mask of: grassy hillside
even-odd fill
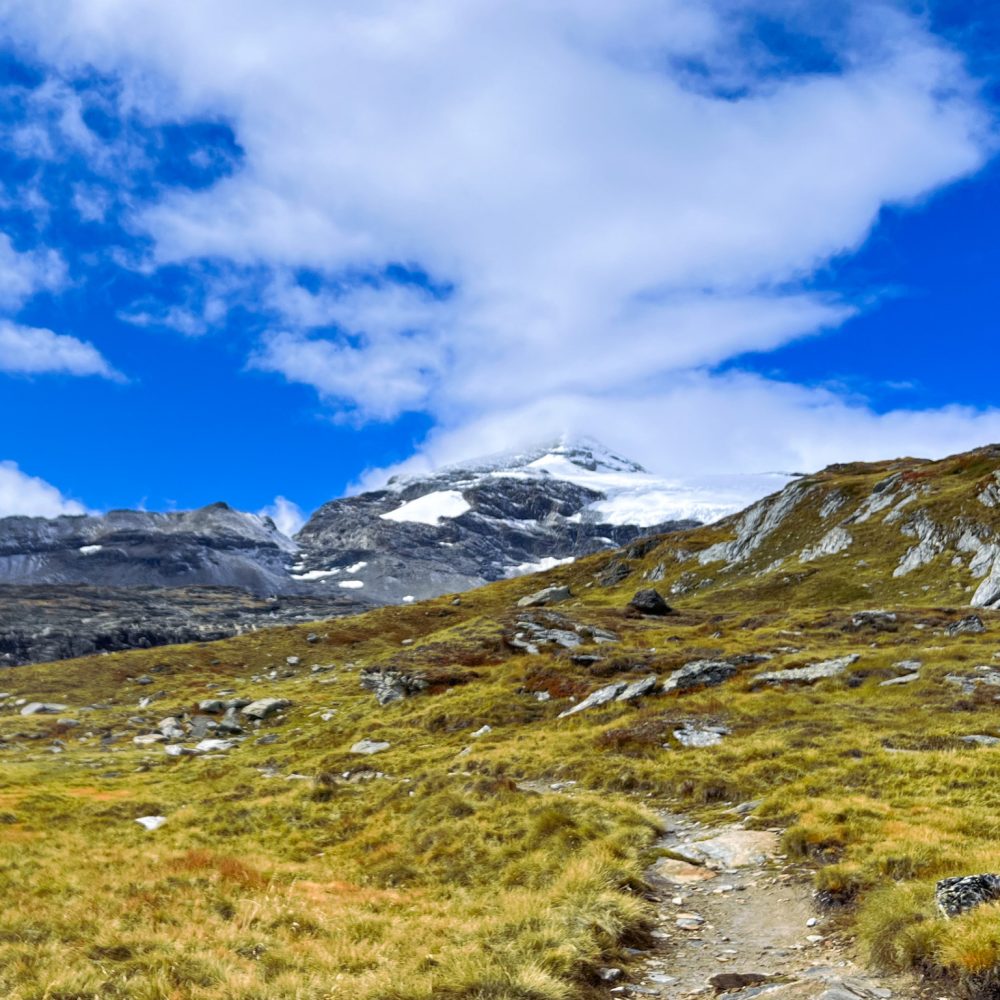
[[[736,803],[757,801],[749,825],[785,827],[784,850],[815,865],[820,896],[875,963],[954,976],[987,991],[1000,964],[1000,905],[944,922],[932,907],[936,878],[1000,869],[1000,748],[981,738],[1000,736],[991,665],[999,668],[996,617],[980,611],[986,631],[951,633],[977,585],[958,540],[969,524],[1000,527],[997,511],[979,499],[1000,459],[979,452],[944,462],[831,469],[798,485],[804,495],[746,557],[699,559],[698,553],[740,536],[739,518],[463,595],[305,627],[282,628],[215,643],[124,653],[7,671],[0,713],[0,877],[8,904],[0,918],[0,994],[21,1000],[104,998],[300,998],[541,1000],[607,994],[596,973],[603,964],[625,965],[648,931],[641,879],[657,829],[653,810],[663,803],[719,818]],[[171,758],[162,744],[136,745],[165,718],[191,719],[203,699],[282,698],[291,703],[225,751]],[[740,664],[724,684],[558,715],[608,683],[670,672],[706,657]],[[909,574],[892,576],[914,541],[900,530],[921,509],[954,540]],[[853,541],[843,552],[802,560],[799,556],[867,502],[892,474],[894,502],[845,527]],[[859,656],[841,674],[812,684],[766,683],[759,677],[848,655]],[[422,691],[382,707],[360,681],[372,669],[417,680]],[[528,621],[577,634],[579,646],[540,645],[537,656],[510,643]],[[626,609],[632,593],[652,580],[676,608],[664,618],[638,617]],[[555,581],[569,584],[574,597],[554,608],[516,609],[517,598]],[[684,747],[675,733],[707,724],[727,729],[718,747]],[[24,700],[65,704],[54,714],[20,715]],[[390,746],[371,756],[350,752],[364,738]],[[904,518],[885,520],[913,487]],[[874,606],[891,610],[896,618],[855,616]],[[148,815],[167,820],[151,832],[134,821]],[[844,497],[833,514],[821,514],[835,492]]]

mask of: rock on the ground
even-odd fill
[[[630,683],[625,688],[615,699],[620,702],[626,702],[635,700],[648,694],[654,690],[658,682],[658,678],[656,674],[651,674]]]
[[[21,708],[20,713],[23,716],[29,716],[39,714],[57,714],[67,710],[68,706],[63,704],[51,703],[30,702]]]
[[[736,667],[730,662],[719,660],[696,660],[685,665],[670,675],[665,682],[663,688],[664,692],[687,690],[695,687],[710,686],[721,684],[736,674]]]
[[[725,726],[699,726],[689,723],[685,723],[684,727],[673,730],[674,738],[683,746],[691,748],[705,748],[715,746],[721,743],[724,736],[730,732]]]
[[[946,627],[946,631],[948,635],[953,637],[962,634],[977,634],[984,633],[986,630],[984,623],[979,615],[969,615]]]
[[[365,755],[373,755],[384,751],[390,748],[391,744],[387,742],[371,740],[366,738],[359,741],[350,747],[350,752],[354,754]]]
[[[414,695],[426,689],[427,681],[420,676],[391,670],[366,670],[361,672],[360,683],[363,689],[373,692],[379,705],[384,706]]]
[[[251,719],[263,720],[289,707],[291,703],[288,699],[270,698],[264,698],[250,703],[242,708],[242,714]]]
[[[145,816],[135,819],[136,823],[142,826],[149,831],[154,831],[163,825],[166,821],[166,817],[160,816]]]
[[[859,654],[850,654],[845,656],[810,665],[806,667],[770,672],[758,675],[754,680],[754,684],[814,683],[820,680],[840,675],[851,665],[860,659]]]
[[[656,616],[663,616],[671,613],[672,609],[658,591],[652,588],[646,588],[636,592],[628,605],[629,608],[641,614]]]
[[[571,599],[572,595],[569,587],[562,585],[557,585],[544,588],[529,595],[524,596],[517,601],[517,607],[522,608],[551,605],[563,602]]]
[[[655,865],[653,869],[655,875],[674,885],[681,886],[712,880],[717,877],[716,872],[702,865],[698,865],[675,858],[661,858]]]
[[[563,718],[585,710],[603,705],[614,700],[629,686],[624,682],[617,682],[595,691],[582,701],[560,713],[558,718]]]
[[[779,835],[769,831],[755,831],[733,828],[703,840],[687,842],[674,849],[674,853],[696,864],[703,864],[724,869],[744,867],[761,864],[779,852]]]
[[[945,878],[937,882],[935,897],[938,908],[946,918],[952,917],[986,903],[994,902],[1000,899],[1000,875],[992,873]]]

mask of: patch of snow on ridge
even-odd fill
[[[86,555],[94,554],[102,550],[103,546],[99,544],[87,545],[81,546],[78,550],[81,554]]]
[[[364,587],[364,582],[359,580],[343,580],[338,583],[339,588],[350,589],[359,589]]]
[[[562,565],[572,564],[575,560],[574,556],[564,558],[544,557],[536,562],[528,562],[509,567],[506,572],[509,577],[514,577],[547,570]]]
[[[313,581],[322,579],[336,574],[339,570],[311,570],[303,573],[295,573],[289,574],[295,579],[305,581]]]
[[[430,493],[405,503],[394,510],[380,515],[381,519],[399,522],[415,522],[437,527],[443,519],[458,517],[471,509],[471,505],[466,501],[461,492],[454,490],[447,490]]]

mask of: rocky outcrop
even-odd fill
[[[261,628],[356,613],[369,607],[364,601],[343,594],[262,598],[232,588],[206,587],[174,588],[118,588],[59,585],[18,587],[0,585],[0,666],[12,666],[123,650],[225,638]]]
[[[9,517],[0,519],[0,584],[56,584],[79,583],[97,586],[136,587],[218,586],[238,588],[259,595],[296,592],[296,588],[287,573],[296,545],[278,531],[271,519],[233,510],[222,502],[198,510],[170,513],[117,510],[101,516]]]

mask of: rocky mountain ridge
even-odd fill
[[[656,533],[687,527],[737,509],[781,480],[774,477],[721,477],[695,484],[660,479],[593,442],[564,443],[478,460],[324,504],[293,539],[283,535],[269,518],[238,511],[221,502],[193,511],[161,513],[119,510],[100,515],[0,518],[0,655],[9,665],[143,644],[157,645],[233,634],[245,627],[350,613],[375,604],[406,603],[561,564]],[[212,598],[191,600],[191,589],[206,589]],[[280,613],[267,610],[279,598]]]

